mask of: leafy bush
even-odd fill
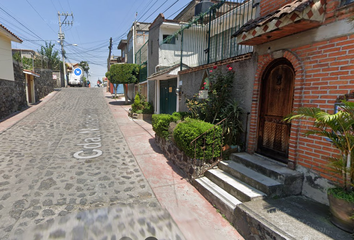
[[[167,139],[169,135],[169,131],[168,131],[170,123],[172,122],[176,122],[181,119],[176,116],[171,115],[167,114],[154,114],[152,117],[152,125],[153,129],[157,135],[163,138]]]
[[[134,113],[138,111],[138,110],[142,110],[143,109],[143,105],[141,103],[140,95],[138,94],[136,94],[134,99],[134,103],[132,105],[132,110]]]
[[[200,119],[210,123],[215,124],[222,120],[222,109],[227,105],[227,101],[231,98],[231,91],[229,90],[233,88],[233,82],[235,77],[235,73],[230,65],[227,65],[226,68],[222,69],[215,66],[212,68],[215,70],[210,70],[209,81],[210,79],[210,85],[207,99],[200,99],[198,93],[194,95],[191,99],[186,99],[186,103],[187,107],[191,113],[193,118]]]
[[[153,105],[149,102],[144,102],[144,109],[142,111],[143,114],[153,114],[154,110]]]
[[[243,125],[240,119],[242,112],[243,114],[243,109],[239,106],[238,102],[234,100],[229,100],[228,102],[227,100],[227,104],[221,111],[221,116],[223,119],[226,118],[226,120],[223,125],[225,138],[224,137],[225,144],[232,145],[237,145],[241,142],[240,137],[241,133],[245,130],[243,130]]]
[[[178,124],[173,133],[174,140],[179,149],[183,151],[187,156],[200,159],[206,159],[208,160],[221,155],[221,150],[222,130],[220,126],[213,128],[214,125],[200,120],[193,119],[187,118],[185,121]],[[208,132],[196,141],[196,149],[195,147],[195,143],[191,144],[192,141],[205,132]],[[196,150],[196,156],[195,153],[195,148]]]
[[[153,112],[154,111],[153,106],[150,102],[147,102],[144,96],[142,96],[138,93],[137,93],[134,99],[134,103],[132,105],[132,111],[133,113],[144,114],[152,114]]]
[[[190,115],[188,112],[175,112],[171,115],[175,117],[176,117],[180,120],[183,120]]]
[[[231,100],[232,98],[230,89],[233,89],[233,82],[235,77],[235,73],[229,64],[224,68],[214,66],[210,73],[209,77],[208,98],[206,99],[200,99],[198,93],[191,98],[186,100],[186,104],[191,114],[191,118],[200,119],[213,124],[216,124],[226,118],[223,124],[224,128],[224,143],[230,145],[242,145],[241,134],[243,131],[243,125],[241,119],[243,110],[235,100]],[[208,86],[207,82],[204,82],[204,86]]]

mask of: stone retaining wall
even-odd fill
[[[19,64],[14,62],[13,64],[15,81],[12,81],[0,79],[0,119],[4,118],[15,112],[19,111],[27,107],[26,95],[25,84],[25,77],[22,68]]]
[[[41,99],[48,95],[50,93],[54,91],[54,88],[56,84],[56,82],[57,81],[53,80],[52,70],[48,69],[35,69],[35,72],[41,76],[39,77],[35,77],[35,101],[37,102]]]
[[[196,160],[185,155],[185,153],[179,149],[177,147],[173,142],[160,137],[155,134],[155,141],[156,143],[163,152],[167,158],[167,159],[171,161],[183,171],[188,177],[191,180],[195,179],[204,175],[205,172],[209,169],[216,164],[210,164],[198,159]]]

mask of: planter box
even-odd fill
[[[142,114],[132,113],[132,116],[131,117],[135,119],[145,120],[147,121],[151,121],[152,119],[152,115],[154,114]]]
[[[131,118],[138,119],[148,121],[150,121],[151,123],[152,119],[152,115],[154,114],[144,114],[132,113],[131,109],[129,109],[128,116],[133,117]]]

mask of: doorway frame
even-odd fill
[[[269,99],[269,93],[267,88],[269,85],[269,79],[271,72],[279,66],[285,65],[290,68],[293,73],[292,81],[291,85],[292,97],[289,115],[292,112],[294,104],[294,93],[295,79],[296,73],[295,75],[295,70],[292,64],[288,59],[284,58],[279,58],[275,59],[268,64],[262,74],[260,83],[259,104],[258,112],[257,135],[257,142],[255,151],[259,154],[263,155],[284,163],[288,164],[288,158],[289,154],[290,144],[291,124],[289,124],[286,143],[288,148],[283,152],[278,151],[275,149],[268,149],[265,147],[262,149],[260,145],[260,135],[262,135],[264,140],[264,126],[265,125],[261,126],[262,122],[262,118],[264,109],[268,103],[265,102],[265,100]],[[275,156],[277,151],[279,152],[279,156]],[[289,80],[289,78],[286,79]],[[290,93],[285,94],[291,94]]]
[[[257,147],[258,125],[258,113],[260,97],[260,87],[261,79],[265,70],[270,63],[276,59],[283,57],[290,61],[294,68],[295,74],[295,82],[294,95],[293,110],[294,110],[303,105],[304,87],[306,80],[306,73],[303,62],[302,62],[300,57],[296,55],[296,53],[289,50],[286,49],[282,50],[278,50],[274,52],[266,53],[257,56],[257,62],[255,75],[253,85],[253,92],[252,97],[251,112],[249,120],[248,128],[247,147],[246,151],[251,154],[254,154]],[[299,139],[301,135],[300,131],[300,127],[297,123],[293,123],[291,130],[288,164],[287,163],[288,168],[292,169],[296,169],[296,165],[298,160],[298,146]]]

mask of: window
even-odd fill
[[[153,40],[151,40],[150,45],[150,53],[152,56],[153,52]]]
[[[166,44],[175,44],[175,37],[172,37],[172,35],[163,35],[163,43]]]

